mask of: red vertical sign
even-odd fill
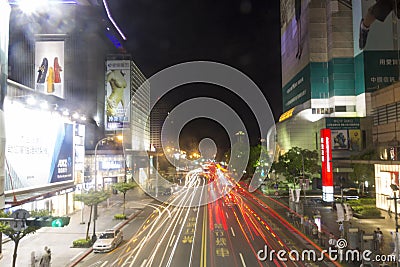
[[[322,168],[322,178],[323,200],[331,203],[333,200],[333,182],[332,163],[332,159],[331,136],[331,132],[330,128],[320,129],[321,156]]]

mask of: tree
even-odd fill
[[[367,181],[370,185],[374,184],[375,174],[374,165],[372,164],[353,163],[352,165],[353,171],[349,175],[353,182],[357,182],[361,181],[362,185],[363,190],[364,188],[364,182]],[[351,159],[356,160],[365,160],[365,161],[377,159],[377,154],[375,150],[374,149],[370,149],[358,155],[352,156]]]
[[[261,146],[261,144],[256,145],[258,146],[253,146],[250,148],[249,161],[249,162],[246,169],[248,173],[252,174],[256,171],[256,167],[260,169],[257,171],[260,171],[262,176],[267,176],[268,171],[270,162],[270,158],[268,154],[267,148],[265,146]]]
[[[137,188],[137,184],[133,182],[128,183],[124,182],[120,182],[122,183],[116,183],[112,185],[113,189],[114,189],[122,193],[123,195],[123,213],[122,213],[125,217],[125,209],[126,197],[126,193],[130,190],[135,188],[136,186]]]
[[[35,233],[38,228],[39,230],[39,227],[31,226],[26,227],[25,229],[21,229],[20,231],[17,231],[10,227],[10,225],[6,223],[2,222],[0,222],[0,233],[2,233],[8,237],[14,242],[14,246],[13,259],[12,266],[14,267],[16,266],[17,252],[19,243],[21,239],[30,234],[31,234]],[[9,218],[11,214],[1,211],[0,213],[0,217],[5,218]]]
[[[91,190],[86,193],[74,195],[74,200],[82,202],[86,205],[90,207],[90,213],[88,222],[87,227],[86,236],[86,240],[89,240],[89,232],[90,224],[92,219],[93,207],[104,201],[109,198],[110,194],[109,192],[103,191],[95,191]]]
[[[319,159],[317,150],[311,151],[307,149],[303,149],[298,147],[292,147],[289,151],[282,155],[280,155],[278,161],[273,163],[271,169],[275,171],[275,173],[281,174],[285,176],[288,182],[295,182],[295,178],[303,176],[303,159],[304,161],[304,176],[311,178],[315,174],[319,172],[320,168],[318,163]]]

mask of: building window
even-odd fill
[[[346,106],[335,106],[335,112],[346,112]]]

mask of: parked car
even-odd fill
[[[106,252],[110,251],[114,249],[121,243],[123,239],[123,235],[122,231],[115,229],[108,229],[100,234],[99,238],[96,240],[93,246],[93,250],[95,253],[98,252]]]

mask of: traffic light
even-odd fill
[[[69,224],[71,218],[67,216],[61,217],[45,216],[47,217],[31,217],[26,219],[26,226],[43,227],[63,227]]]
[[[70,220],[70,217],[53,217],[53,219],[51,225],[53,227],[63,227],[69,224]]]

